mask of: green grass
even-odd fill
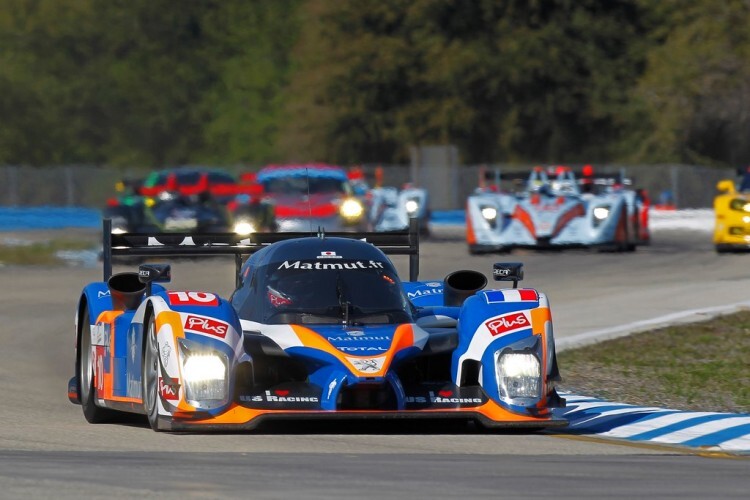
[[[93,248],[92,242],[68,239],[51,239],[53,240],[20,245],[0,245],[0,264],[5,265],[58,265],[65,262],[56,255],[57,251],[70,250],[85,250]]]
[[[750,311],[743,311],[735,314],[718,317],[705,322],[664,328],[603,342],[589,346],[559,353],[558,359],[563,381],[559,388],[572,392],[625,403],[681,409],[749,413],[750,409]]]

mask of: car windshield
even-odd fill
[[[235,298],[240,299],[239,308],[240,317],[265,324],[394,324],[412,322],[411,306],[402,290],[399,280],[390,263],[367,260],[353,260],[323,257],[319,259],[286,261],[269,264],[258,269],[254,280],[243,286],[247,290],[238,290]]]
[[[266,192],[273,194],[298,195],[315,194],[348,193],[348,184],[340,179],[329,177],[301,177],[283,177],[268,179],[263,184]]]
[[[191,186],[195,185],[199,183],[202,175],[200,172],[180,172],[176,174],[177,181],[178,186]]]

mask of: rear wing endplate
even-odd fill
[[[243,236],[232,233],[132,233],[112,234],[112,220],[105,218],[103,222],[103,275],[105,283],[112,274],[112,265],[113,257],[193,257],[231,255],[235,256],[236,274],[236,284],[239,285],[239,274],[243,261],[243,256],[248,256],[273,243],[289,239],[316,236],[312,232],[300,232],[258,233]],[[325,237],[339,237],[364,240],[376,246],[387,255],[409,255],[409,281],[417,281],[419,272],[419,221],[415,218],[411,218],[408,230],[399,232],[326,232]]]

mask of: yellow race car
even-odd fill
[[[750,169],[747,169],[737,189],[733,180],[725,179],[718,182],[717,187],[719,194],[715,197],[714,206],[716,221],[714,233],[714,243],[717,252],[722,253],[743,250],[750,250]]]

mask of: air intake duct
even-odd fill
[[[132,310],[137,308],[140,304],[146,290],[146,285],[140,282],[138,273],[132,272],[123,272],[125,273],[114,274],[108,279],[107,284],[110,291],[113,306],[113,310]]]
[[[444,291],[443,289],[444,303],[447,306],[461,306],[466,299],[485,287],[487,284],[487,278],[480,272],[469,270],[460,270],[447,275],[444,281]]]

